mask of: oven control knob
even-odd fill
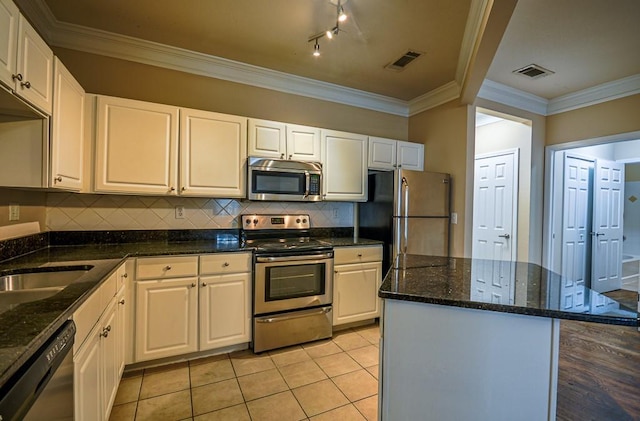
[[[302,220],[303,223],[307,223],[307,219],[306,218]]]
[[[258,219],[254,219],[253,222],[254,225],[258,224]]]
[[[245,222],[248,226],[251,222],[251,220],[250,219],[246,219]]]
[[[301,222],[300,218],[297,218],[296,221],[296,223],[300,223]]]

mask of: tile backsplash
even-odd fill
[[[238,216],[245,213],[308,213],[313,227],[353,227],[353,203],[337,202],[304,203],[296,202],[253,202],[232,199],[132,196],[61,193],[49,193],[47,197],[46,216],[47,229],[51,231],[85,230],[198,229],[239,228]],[[176,218],[176,209],[179,205],[184,208],[184,218]]]

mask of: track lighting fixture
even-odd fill
[[[308,40],[308,42],[314,42],[314,48],[313,55],[317,57],[320,55],[320,46],[318,40],[323,37],[327,36],[327,39],[332,39],[341,31],[340,27],[340,23],[347,21],[347,16],[342,5],[344,3],[348,0],[330,0],[332,4],[336,5],[337,16],[335,26],[325,31],[312,36]]]

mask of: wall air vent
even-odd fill
[[[554,72],[535,64],[531,64],[526,66],[519,69],[513,71],[513,73],[520,74],[528,77],[532,79],[537,79],[549,75],[554,74]]]
[[[424,53],[413,50],[409,50],[400,57],[394,61],[386,65],[385,68],[391,70],[397,71],[401,71],[405,69],[408,65],[424,54]]]

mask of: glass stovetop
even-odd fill
[[[332,249],[331,244],[319,240],[311,239],[308,237],[298,237],[296,238],[272,238],[250,239],[246,240],[246,246],[251,247],[256,247],[257,251],[267,251],[271,252],[286,251],[299,251],[322,250]]]

